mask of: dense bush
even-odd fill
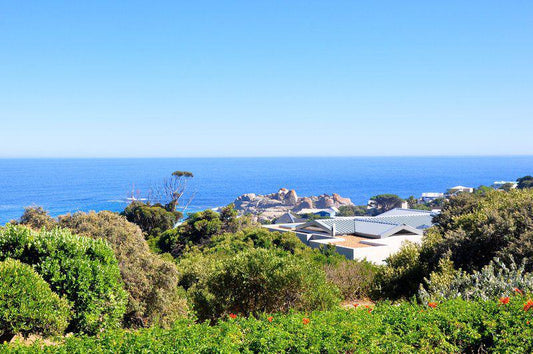
[[[507,262],[512,258],[519,260],[527,258],[526,270],[533,271],[533,190],[493,191],[480,195],[463,194],[451,199],[441,212],[435,219],[436,225],[431,232],[434,241],[431,247],[426,248],[421,256],[421,260],[428,263],[430,268],[435,268],[441,258],[448,254],[456,267],[469,272],[480,269],[491,261],[496,256]]]
[[[347,260],[333,264],[329,264],[325,265],[325,271],[327,280],[333,284],[339,289],[344,300],[351,300],[362,299],[371,297],[374,284],[377,267],[367,261]]]
[[[415,295],[420,284],[433,273],[437,272],[444,261],[451,261],[453,269],[461,269],[468,274],[481,269],[497,257],[507,263],[514,259],[520,262],[525,259],[525,271],[533,271],[533,189],[503,191],[496,191],[484,188],[482,192],[471,194],[463,193],[451,198],[445,205],[441,213],[434,218],[436,225],[427,230],[421,246],[407,245],[398,253],[387,260],[387,265],[378,276],[383,296],[391,298],[408,297]]]
[[[0,259],[13,258],[30,265],[49,283],[52,291],[67,298],[72,304],[74,312],[69,326],[69,330],[95,333],[102,329],[119,327],[125,310],[127,295],[123,287],[117,262],[113,252],[103,240],[94,240],[89,238],[72,235],[69,231],[57,229],[37,232],[21,226],[8,225],[0,230]]]
[[[199,319],[216,319],[225,314],[231,313],[248,314],[258,314],[262,312],[285,312],[291,309],[302,310],[314,310],[331,308],[338,300],[336,288],[326,282],[325,275],[320,267],[292,254],[282,251],[259,249],[253,249],[237,253],[234,257],[214,261],[207,271],[188,291]]]
[[[122,213],[126,218],[129,221],[139,226],[147,239],[159,236],[162,232],[172,229],[178,220],[182,217],[181,213],[174,210],[167,210],[163,205],[159,204],[151,205],[136,201],[128,205]]]
[[[376,277],[376,290],[373,296],[377,298],[383,297],[395,299],[402,297],[409,297],[415,294],[419,288],[419,285],[423,280],[426,273],[424,268],[420,261],[420,246],[414,243],[406,242],[398,252],[389,256],[386,260],[386,266],[379,268]]]
[[[17,223],[30,227],[34,229],[39,229],[44,228],[50,230],[57,226],[56,220],[52,218],[46,210],[39,206],[34,206],[32,207],[27,207],[24,212],[20,219]]]
[[[513,262],[507,265],[497,259],[479,271],[475,271],[471,274],[461,271],[455,271],[451,263],[443,264],[437,273],[435,271],[427,281],[425,286],[420,289],[418,296],[424,302],[455,298],[459,297],[466,300],[486,300],[495,298],[508,296],[517,292],[533,292],[533,274],[525,272],[524,265],[518,266]]]
[[[177,228],[169,230],[162,234],[158,241],[157,245],[162,252],[169,252],[176,258],[181,256],[188,246],[202,246],[210,242],[212,237],[226,233],[234,233],[240,230],[256,225],[247,217],[237,217],[237,213],[234,209],[232,204],[221,209],[220,213],[210,210],[194,213],[181,225]]]
[[[0,343],[10,339],[16,334],[37,334],[46,335],[61,334],[67,326],[70,315],[70,308],[68,302],[52,292],[49,285],[28,265],[12,259],[7,259],[0,264]]]
[[[170,330],[154,328],[137,331],[108,331],[97,337],[68,337],[62,344],[45,348],[47,352],[102,352],[125,353],[142,352],[175,353],[246,352],[263,353],[301,352],[312,353],[402,353],[425,352],[457,353],[461,352],[478,353],[489,352],[524,353],[533,352],[533,339],[532,310],[524,311],[524,302],[528,299],[516,295],[505,305],[501,305],[496,299],[484,302],[470,302],[455,300],[436,304],[436,308],[408,303],[396,305],[378,304],[371,313],[363,306],[350,310],[323,311],[310,313],[267,314],[257,317],[229,317],[213,326],[206,323],[197,324],[187,320],[178,323]],[[39,352],[42,344],[38,343],[31,348],[5,345],[2,349]]]
[[[292,254],[299,254],[311,251],[311,249],[303,244],[294,233],[271,232],[264,228],[255,227],[257,228],[249,228],[235,232],[214,236],[201,249],[206,254],[211,254],[216,253],[219,255],[232,255],[237,252],[253,248],[277,249],[289,252]]]
[[[342,205],[344,206],[339,206],[337,216],[362,216],[367,215],[369,211],[366,205]]]
[[[156,324],[166,326],[186,312],[186,301],[177,294],[177,286],[179,276],[177,268],[173,262],[165,260],[150,251],[139,227],[127,221],[123,216],[107,211],[96,213],[78,213],[59,217],[60,225],[70,229],[75,233],[93,238],[106,240],[113,250],[118,261],[122,278],[129,296],[125,320],[126,326],[144,326]]]

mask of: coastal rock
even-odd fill
[[[313,201],[312,199],[308,197],[303,197],[293,210],[295,211],[299,211],[303,209],[309,209],[313,208]]]
[[[286,204],[291,205],[296,205],[297,201],[298,203],[298,198],[296,193],[295,190],[290,190],[285,196],[285,200]]]
[[[353,205],[353,204],[350,198],[344,198],[339,195],[340,194],[334,193],[332,195],[334,201],[340,205]]]
[[[343,198],[337,194],[329,195],[324,194],[320,196],[298,197],[296,190],[291,190],[284,188],[280,188],[277,192],[265,195],[260,195],[252,193],[245,194],[239,197],[234,201],[235,209],[242,214],[251,214],[261,221],[270,221],[290,211],[297,212],[303,209],[311,209],[316,208],[323,209],[345,205],[353,205],[349,198]]]

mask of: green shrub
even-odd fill
[[[58,229],[37,232],[21,226],[8,225],[0,230],[0,259],[13,258],[30,265],[49,283],[52,290],[59,295],[66,298],[72,303],[74,312],[69,326],[69,330],[93,333],[106,328],[115,328],[120,325],[125,309],[127,294],[123,288],[116,259],[110,247],[102,240],[98,240],[72,235],[69,231]]]
[[[24,335],[31,334],[52,335],[61,334],[67,326],[70,315],[70,308],[68,302],[52,292],[49,285],[30,266],[13,259],[7,259],[0,263],[0,343],[6,340],[10,340],[14,335],[20,333]]]
[[[189,294],[194,305],[194,309],[200,319],[216,319],[225,314],[232,312],[242,314],[258,314],[262,312],[285,312],[291,309],[302,310],[314,310],[331,308],[338,300],[337,288],[327,283],[323,269],[301,258],[282,251],[278,251],[262,249],[252,249],[237,254],[233,257],[215,261],[207,273],[195,284],[189,289]]]
[[[475,271],[471,274],[461,271],[450,271],[451,262],[445,267],[441,267],[438,272],[434,272],[427,281],[425,286],[420,289],[418,295],[423,302],[455,298],[461,298],[467,300],[485,300],[512,295],[518,289],[523,292],[533,292],[533,274],[525,272],[523,262],[521,266],[517,266],[514,261],[507,265],[498,259],[496,259],[480,271]],[[443,269],[447,267],[447,271]]]
[[[327,280],[338,287],[344,300],[353,300],[367,298],[371,298],[377,267],[367,261],[345,260],[336,264],[328,264],[324,266]]]
[[[182,213],[173,210],[169,211],[163,205],[159,204],[151,205],[136,201],[128,205],[122,213],[126,218],[129,221],[139,226],[147,239],[159,236],[162,233],[173,228],[177,221],[182,217]]]
[[[397,253],[393,254],[386,259],[386,265],[379,268],[376,277],[376,290],[373,296],[378,298],[382,297],[386,298],[395,299],[403,297],[409,297],[416,294],[420,284],[423,280],[426,273],[420,261],[420,246],[410,242],[406,242]]]
[[[181,225],[177,228],[164,232],[160,237],[157,243],[158,248],[163,252],[171,253],[174,257],[179,258],[185,251],[187,247],[196,246],[203,246],[211,242],[212,237],[226,233],[233,233],[257,225],[247,216],[238,217],[237,212],[233,209],[233,205],[230,205],[221,209],[219,213],[209,209],[201,212],[194,213]]]
[[[508,192],[496,191],[488,191],[481,195],[462,194],[450,200],[435,219],[436,225],[431,232],[438,234],[438,241],[426,248],[421,256],[422,261],[428,264],[428,269],[434,270],[443,256],[448,254],[456,267],[468,272],[479,270],[496,257],[508,262],[513,258],[517,260],[528,259],[525,266],[527,271],[533,271],[533,188],[522,190],[512,190]]]
[[[107,211],[96,213],[78,213],[59,217],[60,225],[69,229],[74,233],[90,237],[94,239],[103,239],[111,246],[118,261],[122,278],[129,296],[127,310],[124,318],[125,325],[135,327],[156,325],[167,326],[180,316],[184,315],[187,309],[186,300],[178,295],[177,286],[179,278],[179,274],[175,264],[150,251],[139,227],[127,221],[123,216]]]
[[[47,347],[47,352],[56,353],[82,352],[115,353],[210,353],[214,352],[233,353],[400,353],[426,352],[431,353],[482,353],[486,352],[507,353],[529,353],[533,351],[533,327],[530,323],[533,313],[523,311],[524,298],[516,296],[506,305],[500,305],[496,299],[484,302],[471,302],[456,300],[439,303],[436,308],[406,302],[396,305],[385,303],[378,304],[370,314],[362,305],[356,309],[348,310],[320,311],[309,313],[267,314],[256,317],[237,316],[234,320],[228,317],[214,325],[186,320],[178,322],[171,330],[153,328],[136,331],[107,331],[96,337],[69,337],[61,344]],[[39,343],[30,348],[13,345],[0,347],[5,350],[39,352],[42,347]]]

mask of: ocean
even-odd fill
[[[513,156],[509,157],[352,157],[314,158],[202,158],[92,159],[0,159],[0,224],[19,218],[26,206],[41,205],[54,216],[69,212],[99,210],[122,211],[127,204],[127,199],[133,189],[140,191],[141,195],[146,195],[150,189],[176,170],[191,171],[194,175],[188,192],[195,195],[187,211],[195,211],[225,205],[244,193],[266,194],[274,192],[283,187],[296,190],[298,196],[305,196],[337,193],[344,197],[350,197],[355,204],[365,204],[370,197],[382,193],[394,193],[406,198],[411,195],[418,196],[424,192],[444,192],[447,188],[458,185],[474,187],[481,185],[490,185],[497,180],[515,180],[519,177],[533,173],[533,156]]]

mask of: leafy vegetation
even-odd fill
[[[332,308],[339,300],[335,287],[328,286],[323,270],[317,266],[299,257],[284,252],[264,249],[253,249],[240,252],[233,257],[214,262],[208,269],[209,271],[194,284],[188,291],[196,313],[201,320],[206,319],[214,320],[225,314],[233,313],[247,315],[257,315],[264,312],[286,312],[291,309],[300,310],[315,310]]]
[[[49,231],[44,230],[37,232],[22,226],[8,225],[0,230],[0,261],[10,258],[16,259],[31,266],[50,286],[53,292],[67,299],[72,303],[73,314],[68,330],[79,332],[94,333],[107,328],[116,328],[120,326],[126,307],[127,294],[124,290],[115,256],[105,241],[72,235],[69,231],[57,229]]]
[[[118,262],[122,279],[128,294],[128,304],[124,319],[125,326],[136,327],[155,325],[168,326],[179,317],[185,315],[187,308],[185,300],[179,293],[177,286],[179,279],[178,269],[174,263],[150,251],[139,227],[127,221],[124,217],[108,211],[104,211],[97,213],[78,213],[59,217],[59,226],[70,229],[74,233],[92,238],[105,240],[113,250]]]
[[[19,333],[25,335],[30,334],[53,335],[62,334],[67,327],[70,316],[70,307],[68,302],[52,292],[49,285],[30,266],[13,259],[7,259],[0,263],[0,343],[8,341],[15,335]]]
[[[339,211],[336,216],[362,216],[367,215],[368,211],[367,206],[365,205],[358,205],[354,206],[350,205],[342,205],[344,206],[339,206]]]
[[[258,226],[247,217],[239,217],[231,205],[218,212],[208,210],[194,214],[177,227],[153,208],[156,204],[131,204],[127,212],[143,229],[127,221],[125,216],[109,212],[67,215],[55,220],[40,208],[27,209],[20,222],[40,231],[9,225],[0,231],[0,260],[16,257],[38,280],[54,301],[71,301],[74,315],[69,328],[85,334],[61,339],[56,345],[43,347],[48,352],[241,352],[412,352],[416,351],[459,352],[530,352],[533,348],[533,301],[529,295],[533,289],[533,189],[508,187],[497,190],[481,187],[470,194],[461,193],[444,202],[442,213],[434,219],[436,224],[426,232],[422,244],[407,243],[382,266],[358,261],[348,261],[336,253],[333,247],[309,248],[292,233],[271,232]],[[374,198],[376,210],[384,211],[398,206],[399,196],[381,195]],[[19,333],[61,334],[63,327],[46,331],[37,326],[30,330],[18,329]],[[29,347],[12,344],[3,348],[13,351],[40,351],[42,342]],[[428,209],[436,205],[408,198],[409,207]],[[128,294],[128,303],[115,301],[121,297],[122,281]],[[363,212],[363,208],[353,207],[341,212],[355,215]],[[183,181],[188,178],[183,171],[174,177]],[[375,306],[358,305],[361,300],[368,305],[370,300],[378,301]],[[123,326],[140,328],[131,330],[118,329],[122,318]],[[112,315],[104,310],[114,300]],[[56,227],[69,228],[78,237]],[[100,326],[88,319],[104,320]],[[168,212],[166,204],[156,206]],[[29,281],[21,281],[21,288]]]
[[[126,217],[127,220],[139,226],[143,232],[146,239],[157,237],[162,233],[173,228],[177,221],[182,217],[181,213],[174,210],[170,211],[166,209],[163,205],[159,204],[152,205],[137,201],[135,201],[126,207],[122,214]]]
[[[505,305],[496,299],[486,301],[466,301],[458,299],[440,303],[418,304],[407,302],[395,305],[381,303],[370,309],[360,306],[347,310],[321,311],[309,313],[294,312],[289,314],[265,313],[258,317],[226,316],[215,325],[184,320],[176,323],[171,330],[153,328],[136,331],[107,331],[96,337],[83,336],[67,338],[60,345],[44,347],[47,353],[81,352],[118,353],[145,352],[172,353],[252,352],[270,353],[281,352],[333,353],[338,352],[356,353],[451,352],[531,352],[533,348],[533,310],[524,311],[529,297],[517,295],[511,297]],[[3,347],[14,352],[42,351],[41,343],[37,343],[30,347],[17,346]]]

